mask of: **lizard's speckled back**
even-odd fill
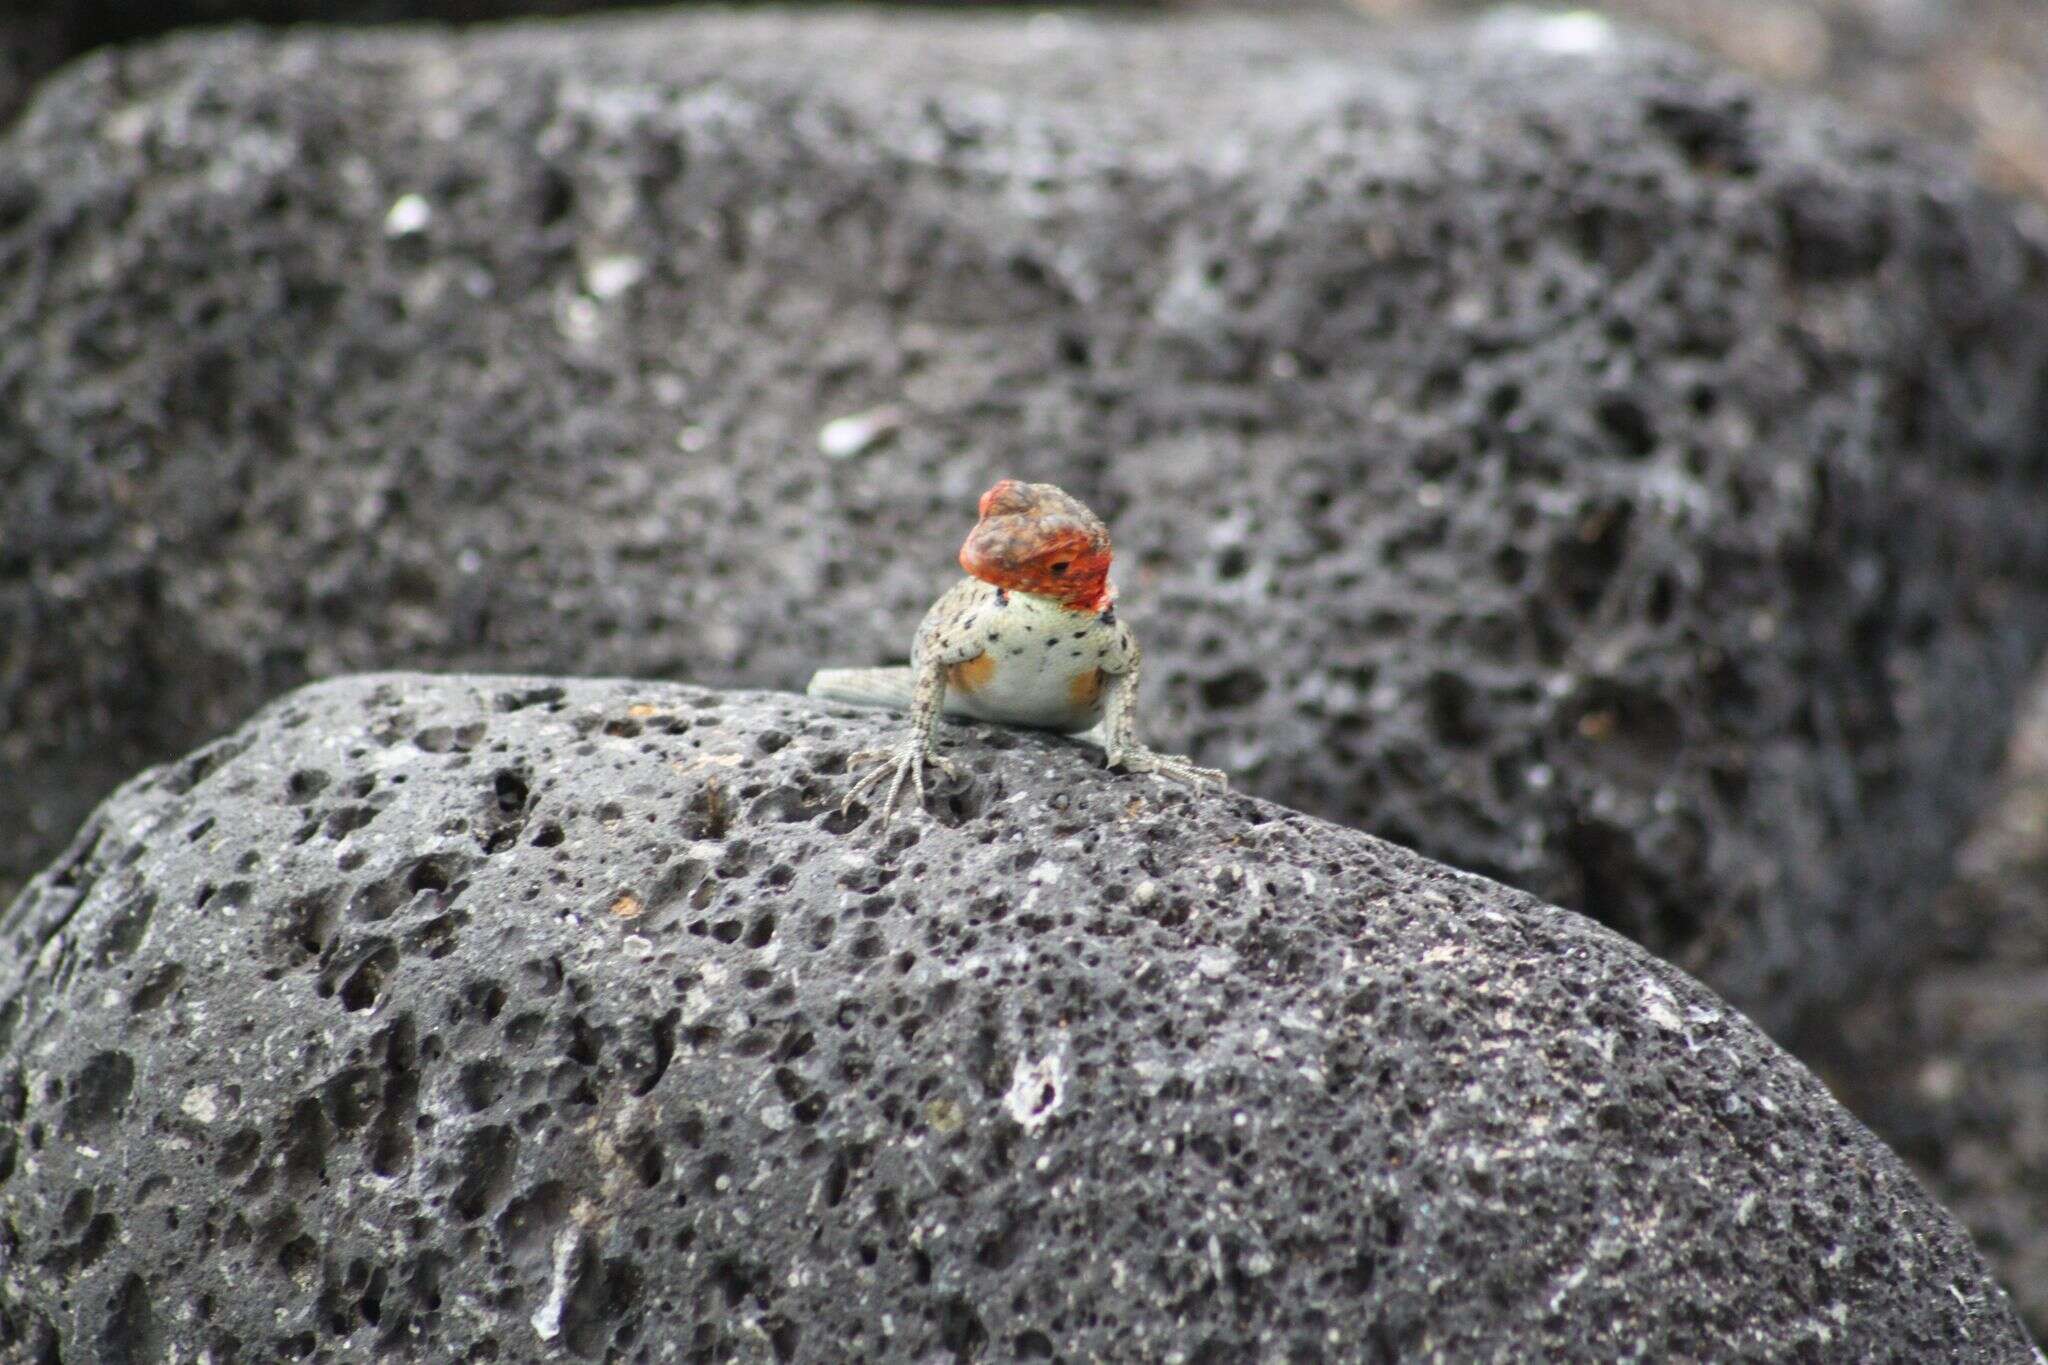
[[[1107,675],[1126,672],[1137,650],[1134,638],[1111,609],[1098,613],[1070,609],[1049,596],[1006,590],[967,577],[942,596],[925,616],[913,647],[913,672],[929,654],[952,657],[969,644],[980,646],[971,658],[947,665],[946,712],[1073,733],[1089,730],[1102,718]]]

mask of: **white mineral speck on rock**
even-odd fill
[[[1665,988],[1655,983],[1645,982],[1642,988],[1644,1000],[1644,1013],[1651,1021],[1668,1030],[1678,1031],[1682,1029],[1683,1023],[1675,1008],[1676,1000]]]
[[[548,1298],[529,1320],[542,1341],[550,1341],[559,1335],[573,1267],[581,1238],[581,1227],[572,1225],[561,1232],[554,1241],[551,1285]]]
[[[819,430],[818,443],[820,453],[831,459],[845,459],[861,454],[897,430],[902,425],[902,416],[898,408],[880,407],[863,413],[841,417],[828,422]]]
[[[586,297],[574,297],[562,301],[557,308],[558,329],[566,340],[581,345],[586,345],[596,340],[601,329],[601,316],[594,301]]]
[[[420,194],[408,193],[395,200],[388,210],[383,226],[385,236],[392,238],[400,238],[417,234],[425,230],[432,218],[432,208]]]
[[[1539,52],[1563,56],[1585,56],[1595,54],[1611,46],[1614,40],[1613,26],[1607,18],[1592,10],[1575,10],[1559,13],[1540,14],[1526,19],[1527,44]]]
[[[602,257],[592,262],[585,270],[585,285],[589,294],[600,300],[609,300],[622,294],[636,285],[646,276],[646,265],[639,257],[620,254]]]
[[[218,1115],[218,1094],[214,1086],[199,1086],[186,1093],[181,1102],[180,1107],[183,1113],[202,1123],[213,1123]]]
[[[1020,1056],[1014,1066],[1012,1084],[1003,1101],[1006,1111],[1025,1131],[1034,1133],[1058,1111],[1064,1098],[1066,1080],[1064,1057],[1056,1051],[1033,1063]]]

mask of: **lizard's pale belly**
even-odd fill
[[[1098,666],[1075,672],[1051,661],[1012,658],[988,654],[977,660],[950,668],[946,711],[1006,723],[1075,732],[1092,728],[1101,718],[1105,680]]]
[[[1100,720],[1109,679],[1102,670],[1104,630],[1088,615],[1068,611],[1047,599],[1013,592],[991,626],[984,654],[949,668],[945,711],[983,719],[1069,732],[1086,731]]]

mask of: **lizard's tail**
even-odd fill
[[[885,668],[829,669],[816,672],[807,687],[807,695],[814,698],[860,706],[906,711],[910,708],[915,684],[914,671],[907,667]]]

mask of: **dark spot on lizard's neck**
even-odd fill
[[[1112,605],[1107,607],[1100,613],[1099,620],[1102,625],[1114,625],[1116,621],[1115,607]]]
[[[1007,591],[1000,587],[996,587],[995,592],[995,599],[998,606],[1007,606],[1009,600]]]

